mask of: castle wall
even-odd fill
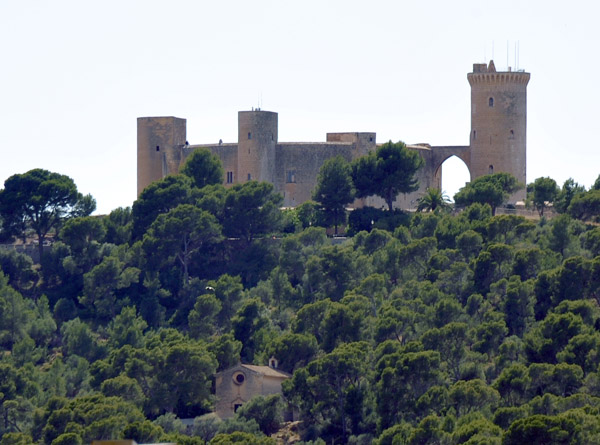
[[[331,143],[325,142],[323,143],[281,143],[277,145],[277,151],[275,170],[275,178],[274,183],[276,191],[282,193],[285,207],[294,207],[306,201],[311,199],[313,190],[317,182],[317,178],[321,167],[326,160],[340,155],[349,162],[352,160],[353,153],[356,149],[355,144],[348,142],[339,142]]]
[[[238,180],[238,144],[228,143],[222,143],[220,144],[212,144],[190,145],[183,148],[182,151],[181,168],[185,162],[185,160],[194,150],[201,149],[207,149],[214,155],[218,156],[221,162],[224,172],[223,185],[228,186],[235,184]]]
[[[169,174],[178,172],[181,159],[181,153],[179,147],[184,145],[186,140],[186,120],[173,117],[143,117],[137,119],[137,191],[138,197],[142,190],[151,183]]]
[[[229,185],[253,180],[270,182],[284,196],[284,206],[296,206],[310,199],[321,167],[327,159],[340,155],[349,162],[376,149],[376,134],[367,132],[327,133],[327,143],[278,143],[278,113],[258,110],[238,112],[238,144],[186,145],[186,120],[173,117],[154,117],[138,118],[138,195],[150,183],[179,170],[191,152],[199,148],[206,148],[219,157],[224,167],[224,184]],[[467,75],[471,88],[471,129],[469,146],[447,146],[431,147],[426,144],[408,146],[412,150],[417,150],[426,163],[417,175],[421,188],[416,192],[399,196],[394,205],[398,208],[415,209],[417,200],[429,187],[441,188],[441,165],[449,156],[456,155],[465,162],[473,179],[490,173],[509,172],[526,185],[526,88],[531,74],[522,72],[496,72],[493,62],[489,64],[473,64],[473,72]],[[380,198],[373,197],[355,202],[354,206],[369,205],[381,208],[385,204]],[[511,201],[525,199],[525,189],[511,197]]]
[[[352,153],[352,160],[356,159],[365,155],[369,152],[376,149],[376,133],[372,132],[345,132],[343,133],[327,133],[326,138],[326,142],[342,142],[353,143],[354,145]]]

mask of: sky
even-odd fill
[[[81,193],[90,193],[97,201],[97,215],[131,205],[136,197],[136,118],[146,116],[174,116],[187,119],[187,138],[190,143],[237,142],[237,112],[255,107],[279,113],[279,141],[324,142],[327,132],[376,131],[378,143],[390,140],[437,145],[468,145],[470,127],[470,89],[466,78],[474,63],[494,61],[499,72],[510,67],[529,71],[527,133],[527,181],[547,175],[561,184],[570,177],[589,188],[600,173],[600,154],[597,135],[600,99],[598,3],[591,1],[499,1],[307,0],[300,1],[106,0],[99,2],[75,0],[0,0],[0,186],[11,175],[40,167],[72,177]],[[463,162],[448,160],[443,169],[443,188],[450,197],[470,178]]]

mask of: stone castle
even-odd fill
[[[223,184],[227,186],[252,180],[272,182],[276,191],[283,195],[285,207],[293,207],[310,199],[321,167],[326,160],[339,155],[351,161],[377,148],[376,133],[365,132],[327,133],[325,142],[278,142],[278,114],[273,112],[254,109],[238,112],[238,142],[191,145],[186,141],[186,120],[174,117],[145,117],[137,119],[137,195],[152,182],[179,171],[189,154],[200,148],[208,149],[220,158],[224,169]],[[431,146],[427,144],[408,145],[409,149],[418,151],[426,163],[418,174],[420,189],[414,193],[398,196],[395,206],[406,209],[414,208],[414,204],[427,188],[441,188],[441,166],[450,156],[456,156],[464,161],[470,172],[471,180],[490,173],[507,172],[515,176],[519,182],[526,184],[526,89],[531,74],[521,71],[496,71],[494,61],[488,64],[473,64],[473,71],[467,75],[471,90],[471,126],[469,146]],[[524,199],[526,191],[522,190],[510,198],[514,202]],[[370,197],[364,203],[381,207],[382,201]]]

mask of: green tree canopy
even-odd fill
[[[556,198],[554,208],[560,213],[566,213],[569,206],[573,198],[577,195],[585,192],[585,187],[584,187],[576,182],[571,178],[570,178],[565,181]]]
[[[221,184],[223,181],[223,176],[224,174],[220,159],[215,155],[214,155],[207,149],[197,149],[187,159],[181,173],[191,178],[194,186],[200,188],[204,187],[207,185]]]
[[[191,179],[183,175],[170,175],[158,181],[154,182],[144,189],[132,207],[132,235],[135,240],[141,239],[146,231],[155,220],[159,214],[165,213],[183,203],[189,203],[191,191]]]
[[[321,168],[318,176],[316,188],[313,193],[313,199],[321,205],[321,209],[325,216],[328,224],[333,224],[335,228],[335,234],[337,235],[338,225],[344,221],[346,213],[345,206],[354,200],[354,188],[351,176],[351,167],[340,155],[326,161]]]
[[[474,203],[489,204],[492,209],[492,215],[495,215],[496,208],[508,200],[511,194],[521,189],[523,185],[519,183],[515,177],[508,173],[494,173],[494,174],[482,176],[469,183],[458,192],[454,197],[455,203],[460,206],[467,206]]]
[[[399,193],[407,193],[417,190],[419,185],[415,176],[417,171],[424,165],[424,161],[416,151],[409,150],[403,142],[394,143],[389,141],[367,155],[357,159],[352,164],[352,177],[357,193],[357,197],[364,197],[376,195],[384,199],[391,212],[393,208],[393,202]]]
[[[279,209],[282,199],[281,195],[274,193],[272,184],[264,182],[250,181],[242,184],[237,184],[228,190],[225,200],[225,217],[223,225],[224,233],[228,236],[241,238],[249,244],[256,236],[266,234],[276,230],[281,218],[281,213]]]
[[[4,189],[0,191],[0,214],[5,232],[15,236],[25,237],[27,229],[31,229],[36,233],[39,246],[40,258],[43,254],[43,244],[48,233],[59,226],[63,219],[73,216],[88,216],[95,208],[95,203],[91,197],[84,197],[79,193],[73,180],[67,176],[41,169],[35,169],[22,174],[16,174],[8,178],[4,184]],[[77,204],[85,199],[86,203],[81,210],[77,208]]]
[[[538,212],[540,216],[543,216],[547,203],[553,203],[557,196],[559,191],[556,181],[548,177],[540,177],[535,180],[534,183],[528,185],[527,190],[527,201],[531,203]]]
[[[189,284],[189,266],[192,256],[197,252],[208,248],[222,239],[220,227],[214,216],[189,204],[182,204],[166,213],[158,216],[144,237],[143,247],[148,257],[158,256],[163,262],[175,258],[182,268],[183,284]]]

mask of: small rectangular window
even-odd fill
[[[229,184],[232,184],[233,182],[233,173],[232,171],[228,171],[227,174],[227,178],[226,182]]]
[[[286,183],[295,183],[296,181],[296,179],[295,170],[287,170],[286,175]]]
[[[160,148],[157,144],[156,149],[157,152],[160,151]]]
[[[247,179],[249,182],[252,178],[251,173],[248,173],[247,178]]]
[[[251,140],[252,138],[252,133],[250,132],[248,132],[248,140]]]

